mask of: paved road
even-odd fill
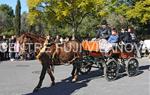
[[[143,59],[139,59],[141,73],[137,76],[133,77],[123,76],[117,80],[115,81],[110,82],[106,81],[104,77],[100,76],[97,70],[93,69],[88,75],[83,75],[79,77],[79,81],[76,83],[71,83],[69,80],[71,79],[70,74],[72,67],[73,66],[56,66],[55,68],[55,72],[56,80],[57,84],[55,86],[51,87],[50,86],[50,79],[48,75],[46,75],[42,88],[39,92],[35,93],[32,93],[33,88],[37,85],[38,80],[41,68],[40,62],[36,61],[16,61],[12,62],[8,61],[4,62],[0,62],[0,95],[150,95],[150,70],[149,72],[148,68],[150,65],[150,61],[146,58],[141,58]]]

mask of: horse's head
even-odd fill
[[[32,33],[23,33],[19,38],[18,36],[17,40],[19,43],[21,47],[20,51],[21,50],[20,52],[25,52],[25,50],[29,50],[26,52],[34,51],[35,54],[39,54],[38,53],[43,46],[44,42],[45,42],[46,38]]]

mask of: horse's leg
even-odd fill
[[[42,69],[39,82],[38,84],[34,90],[35,93],[37,91],[41,88],[42,84],[42,83],[45,77],[48,66],[46,63],[42,63]]]
[[[78,63],[74,63],[73,65],[73,69],[72,73],[73,77],[72,78],[72,82],[76,82],[78,77],[79,71],[80,70],[79,65]]]
[[[72,72],[71,73],[73,79],[75,72],[76,68],[74,64],[72,64],[73,66]]]
[[[49,67],[47,70],[48,73],[51,79],[52,83],[52,85],[55,85],[55,77],[54,77],[52,68],[54,67],[50,66]]]

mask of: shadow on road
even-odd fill
[[[148,70],[150,67],[150,65],[146,65],[145,66],[141,66],[140,65],[139,70]]]
[[[71,77],[69,77],[65,79],[60,82],[56,83],[56,85],[51,87],[47,87],[41,88],[38,92],[25,94],[26,95],[70,95],[76,91],[82,88],[87,87],[89,82],[93,79],[98,78],[102,77],[101,76],[98,70],[94,71],[92,71],[88,74],[87,75],[83,75],[79,76],[79,78],[77,82],[76,83],[72,83],[71,81]]]
[[[94,70],[96,71],[92,71],[85,75],[80,75],[77,82],[76,83],[72,83],[71,80],[73,78],[69,77],[65,79],[60,82],[56,83],[56,85],[51,87],[47,87],[41,88],[38,92],[34,93],[29,93],[24,95],[70,95],[74,93],[78,90],[82,88],[87,87],[89,82],[94,79],[102,78],[105,76],[101,76],[103,75],[98,71],[100,70]],[[143,66],[139,67],[139,71],[140,70],[138,74],[136,75],[139,75],[145,72],[142,70],[147,70],[150,66],[150,65],[145,65],[147,66]],[[128,75],[126,74],[122,74],[115,80],[117,80],[126,76]]]
[[[90,81],[83,81],[80,83],[75,83],[67,82],[69,83],[64,82],[60,82],[56,84],[56,85],[51,87],[47,87],[41,88],[38,92],[27,94],[24,95],[70,95],[75,91],[82,88],[87,86],[87,83]]]

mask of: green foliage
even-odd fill
[[[28,0],[28,4],[30,11],[29,16],[28,14],[29,22],[32,25],[36,23],[37,23],[37,18],[42,18],[42,22],[43,20],[48,26],[46,27],[52,27],[58,25],[62,26],[62,22],[64,27],[69,27],[73,28],[70,30],[69,28],[69,34],[71,32],[76,34],[79,30],[78,30],[82,22],[85,18],[87,16],[90,14],[101,15],[105,14],[100,12],[104,6],[105,2],[104,1],[106,0],[76,0],[72,1],[64,0],[57,1],[59,0],[36,0]],[[33,3],[30,3],[31,2]]]
[[[78,28],[80,29],[78,35],[82,35],[80,36],[84,37],[88,35],[90,35],[90,37],[94,37],[95,35],[95,31],[97,27],[98,24],[99,26],[100,22],[100,18],[99,17],[91,16],[87,16],[85,19],[85,21],[84,19],[80,27]]]
[[[107,17],[107,21],[110,26],[115,28],[119,31],[122,29],[120,28],[126,27],[131,24],[129,22],[124,16],[120,15],[118,15],[114,13],[112,14],[111,14]]]
[[[11,31],[5,31],[1,33],[1,35],[5,35],[10,36],[15,35],[15,34],[14,30],[9,30]]]
[[[15,18],[13,12],[12,8],[7,5],[0,5],[0,34],[5,34],[10,35],[15,33],[20,34],[20,30],[22,32],[26,32],[28,31],[40,34],[49,34],[53,36],[59,34],[63,36],[70,36],[74,34],[79,35],[83,37],[85,37],[87,34],[93,36],[95,35],[95,31],[97,27],[103,19],[106,19],[108,23],[111,27],[116,27],[119,31],[122,26],[125,27],[131,25],[136,28],[139,32],[139,34],[144,34],[146,30],[147,31],[150,31],[149,24],[150,26],[150,1],[148,0],[27,0],[28,5],[29,9],[29,13],[23,13],[21,18],[20,9],[21,8],[19,0],[18,1],[18,3],[16,7]],[[15,27],[15,30],[18,32],[13,32]],[[15,20],[14,24],[13,25],[13,20]]]
[[[13,10],[12,8],[5,4],[1,4],[3,5],[0,5],[0,35],[4,34],[5,31],[5,34],[10,33],[14,30],[13,23],[13,19],[14,15]]]
[[[17,1],[17,2],[15,14],[15,31],[17,35],[20,35],[21,25],[21,7],[20,0]]]
[[[10,17],[13,17],[14,15],[12,7],[10,7],[10,6],[5,4],[1,4],[0,7],[0,12],[6,13],[4,14],[8,16]]]
[[[29,25],[27,21],[27,16],[28,14],[24,12],[21,17],[21,32],[28,32],[29,28]]]
[[[150,32],[147,31],[150,31],[150,26],[149,28],[150,22],[150,0],[120,0],[124,2],[119,3],[117,8],[115,8],[115,13],[116,13],[125,17],[128,21],[128,25],[130,25],[136,29],[140,35],[143,34],[150,34]]]
[[[150,1],[148,0],[140,0],[134,4],[136,5],[132,7],[131,6],[130,10],[127,11],[126,14],[129,19],[135,18],[136,19],[140,19],[138,20],[142,23],[147,23],[150,19]]]

